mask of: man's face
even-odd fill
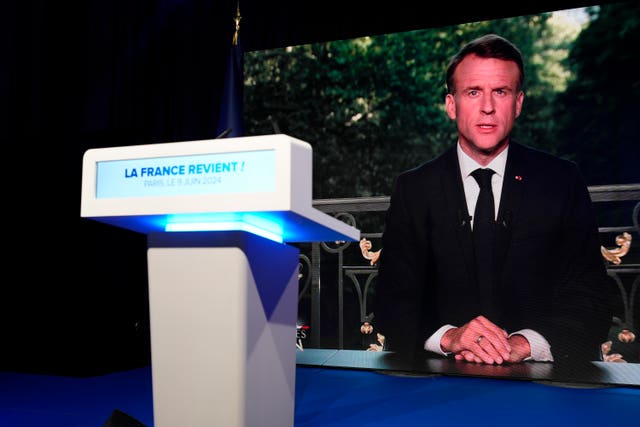
[[[515,120],[520,114],[524,96],[522,91],[518,90],[519,70],[515,62],[489,58],[481,58],[475,55],[469,55],[457,67],[454,74],[455,94],[447,94],[445,101],[447,113],[452,120],[456,120],[461,148],[469,155],[481,164],[486,164],[506,147],[510,133],[514,125]]]

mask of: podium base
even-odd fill
[[[154,421],[155,427],[256,426],[293,426],[295,386],[295,342],[297,311],[298,269],[298,249],[243,232],[186,233],[149,234],[148,258]]]

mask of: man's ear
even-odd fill
[[[447,114],[450,119],[455,120],[457,116],[456,109],[455,100],[454,95],[448,93],[445,98],[445,105]]]
[[[516,101],[516,113],[515,117],[518,118],[521,113],[522,108],[524,99],[524,92],[522,91],[520,91],[517,96]]]

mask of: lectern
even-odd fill
[[[295,352],[299,250],[287,243],[326,241],[355,241],[359,239],[359,230],[312,207],[312,149],[308,143],[284,134],[91,149],[83,155],[81,216],[147,235],[154,427],[267,426],[294,426]]]

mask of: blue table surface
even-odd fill
[[[510,425],[543,427],[556,426],[638,426],[640,418],[640,387],[567,387],[520,380],[452,376],[414,376],[368,370],[297,366],[296,370],[295,427],[310,426],[423,426],[427,425],[496,426]],[[64,377],[8,372],[0,372],[0,427],[102,427],[116,408],[149,427],[153,427],[153,411],[151,371],[149,367],[88,378]]]

